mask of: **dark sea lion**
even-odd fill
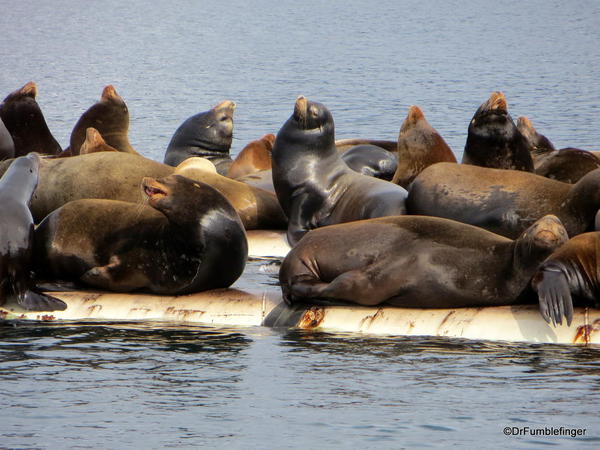
[[[217,190],[207,185],[179,175],[172,175],[163,179],[144,178],[142,188],[150,206],[132,204],[118,201],[91,199],[71,202],[47,216],[36,230],[36,253],[42,266],[52,277],[80,281],[98,288],[124,292],[141,289],[160,294],[177,295],[230,286],[242,273],[246,262],[248,248],[244,228],[235,210]]]
[[[353,170],[361,174],[390,181],[395,173],[398,162],[396,154],[374,145],[368,144],[363,144],[350,148],[341,155],[342,160]]]
[[[54,155],[59,154],[62,150],[59,144],[50,132],[40,107],[36,100],[38,91],[35,82],[30,82],[8,95],[0,105],[0,118],[4,123],[11,135],[14,143],[14,156],[18,157],[33,152]]]
[[[353,138],[348,139],[341,139],[335,141],[335,145],[337,150],[342,153],[350,149],[359,145],[373,145],[384,149],[391,152],[397,152],[397,141],[371,139]]]
[[[514,239],[541,217],[547,214],[554,214],[561,220],[571,237],[593,228],[596,213],[600,207],[600,170],[592,171],[575,184],[571,185],[526,172],[486,168],[461,164],[439,163],[426,168],[413,182],[406,202],[408,213],[443,217],[482,227],[501,235]]]
[[[14,143],[12,137],[0,118],[0,160],[4,160],[14,158],[14,154],[15,150]]]
[[[137,155],[120,152],[102,152],[63,158],[42,160],[39,185],[31,199],[31,210],[37,224],[49,213],[70,201],[87,198],[98,198],[137,202],[141,201],[139,186],[143,178],[147,176],[161,178],[178,172],[178,169]],[[287,222],[275,195],[234,180],[213,173],[200,176],[197,180],[212,185],[223,193],[238,211],[247,229],[264,228],[285,228]],[[180,174],[194,178],[194,172],[187,171]],[[0,175],[5,169],[6,161],[0,164]]]
[[[243,148],[241,152],[237,156],[229,168],[227,176],[231,178],[237,178],[246,175],[264,170],[271,170],[271,153],[275,138],[275,134],[265,134],[265,135],[259,139],[251,142]]]
[[[231,147],[233,130],[233,115],[236,106],[234,102],[226,100],[220,103],[208,111],[197,114],[184,121],[175,132],[168,146],[163,163],[173,166],[177,166],[188,157],[197,156],[207,158],[216,165],[219,174],[226,175],[232,162],[229,152]]]
[[[118,95],[115,89],[112,85],[107,85],[102,92],[100,100],[85,111],[76,124],[71,133],[69,151],[72,156],[78,155],[81,145],[85,142],[87,129],[91,127],[96,129],[101,135],[107,144],[122,152],[139,154],[131,145],[128,138],[129,120],[129,115],[128,108],[122,97]]]
[[[532,287],[538,293],[541,316],[549,323],[562,324],[562,316],[566,318],[568,326],[570,325],[573,317],[573,297],[587,306],[600,307],[600,232],[591,232],[575,236],[555,251],[543,262],[532,281]]]
[[[535,173],[542,176],[567,183],[575,183],[588,173],[600,167],[600,159],[589,151],[573,148],[565,148],[550,152],[535,160]]]
[[[533,162],[530,152],[530,145],[528,140],[520,133],[509,114],[506,99],[502,92],[493,92],[488,100],[479,107],[469,124],[468,135],[463,156],[462,163],[492,168],[519,170],[533,172]]]
[[[31,273],[34,230],[33,218],[27,205],[37,185],[38,180],[39,156],[33,152],[25,156],[15,159],[0,180],[0,205],[2,205],[2,214],[0,218],[0,306],[8,300],[14,300],[22,307],[28,310],[44,311],[61,310],[66,309],[66,304],[60,300],[36,291]]]
[[[98,131],[94,127],[89,127],[86,131],[86,136],[85,140],[81,146],[79,152],[80,155],[92,153],[103,152],[118,152],[119,150],[107,144]]]
[[[296,101],[293,113],[278,132],[272,154],[273,167],[272,172],[274,186],[280,203],[288,219],[287,238],[292,246],[299,241],[303,235],[311,229],[332,224],[383,216],[405,214],[406,190],[389,182],[356,173],[343,162],[335,146],[333,117],[327,108],[321,104],[309,101],[301,95]]]
[[[555,216],[546,216],[536,222],[514,241],[479,228],[446,219],[420,216],[395,216],[330,226],[311,231],[293,248],[282,263],[279,276],[284,299],[289,304],[313,299],[342,300],[368,306],[383,303],[408,308],[450,308],[476,306],[496,306],[517,303],[539,265],[552,251],[567,240],[566,230]]]
[[[421,109],[414,105],[409,108],[407,116],[401,126],[398,139],[398,166],[394,175],[392,182],[406,188],[421,171],[432,164],[439,162],[457,162],[453,152],[441,136],[427,121]]]

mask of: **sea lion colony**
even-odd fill
[[[558,151],[524,116],[513,122],[505,95],[496,91],[477,109],[469,125],[462,163],[457,163],[450,148],[417,106],[411,106],[395,141],[358,138],[336,141],[333,118],[326,106],[298,96],[291,115],[276,135],[268,134],[248,144],[235,161],[230,157],[235,103],[227,100],[182,122],[166,150],[163,164],[146,158],[128,142],[129,116],[127,106],[112,85],[104,87],[99,101],[83,113],[73,129],[69,147],[63,150],[53,137],[36,100],[38,88],[31,82],[9,94],[0,105],[0,198],[5,212],[0,220],[0,304],[13,298],[26,309],[49,310],[65,308],[61,301],[37,291],[31,273],[46,279],[69,279],[84,285],[123,292],[138,290],[173,295],[229,286],[242,274],[248,250],[244,228],[286,229],[289,242],[295,246],[282,263],[279,277],[285,302],[345,302],[431,308],[502,305],[538,301],[543,319],[554,324],[571,321],[573,304],[598,306],[600,265],[595,222],[600,203],[600,161],[593,152],[569,148]],[[258,178],[266,190],[251,185]]]

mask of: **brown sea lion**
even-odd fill
[[[32,216],[28,206],[32,194],[38,184],[39,157],[35,152],[15,159],[0,180],[0,203],[2,210],[0,217],[0,306],[9,300],[13,300],[22,307],[28,310],[44,311],[61,310],[66,309],[66,303],[56,298],[36,291],[34,281],[32,277],[32,265],[34,226]]]
[[[73,129],[71,134],[69,151],[70,155],[74,156],[79,154],[80,149],[86,138],[87,129],[91,127],[97,130],[108,145],[122,152],[139,154],[131,145],[128,138],[129,120],[129,115],[128,108],[122,97],[118,95],[115,89],[112,85],[107,85],[102,92],[100,100],[85,111],[80,118]]]
[[[528,141],[531,148],[532,157],[535,165],[536,158],[545,154],[556,150],[556,149],[550,140],[545,136],[537,132],[530,119],[525,116],[520,116],[517,120],[517,128]]]
[[[427,168],[413,181],[407,200],[407,213],[445,217],[484,228],[501,235],[514,239],[537,220],[547,214],[554,214],[560,219],[571,237],[593,228],[596,213],[600,207],[600,170],[592,171],[575,184],[571,185],[526,172],[486,168],[461,164],[437,163]]]
[[[439,162],[457,162],[453,152],[441,136],[427,121],[421,109],[415,105],[409,108],[407,116],[401,126],[398,139],[398,166],[391,182],[407,188],[416,176],[424,169],[432,164]]]
[[[493,92],[488,100],[479,107],[469,125],[467,139],[461,163],[493,168],[519,170],[533,172],[533,162],[530,152],[530,145],[528,140],[520,133],[509,114],[506,99],[502,92]]]
[[[555,216],[545,216],[536,222],[514,241],[479,228],[446,219],[420,216],[395,216],[361,221],[324,227],[310,232],[293,248],[282,263],[279,276],[284,299],[289,304],[302,301],[327,300],[342,300],[367,306],[385,303],[396,306],[414,308],[450,308],[476,306],[496,306],[517,303],[539,265],[552,251],[567,240],[566,230]]]
[[[144,178],[141,185],[149,206],[111,200],[87,199],[70,202],[47,216],[36,229],[36,256],[41,270],[56,278],[79,281],[98,288],[124,292],[141,289],[159,294],[177,295],[230,286],[242,273],[247,259],[247,242],[243,225],[233,207],[217,190],[207,185],[179,175],[172,175],[161,179]]]
[[[0,105],[0,118],[11,135],[14,145],[14,156],[18,157],[33,152],[54,155],[59,154],[62,150],[59,144],[50,132],[41,109],[36,100],[38,90],[35,82],[30,82],[8,95]]]
[[[194,156],[207,158],[214,163],[219,174],[226,175],[232,162],[230,154],[233,132],[233,116],[236,105],[233,101],[225,100],[208,111],[202,112],[190,117],[183,122],[175,132],[167,148],[164,159],[165,165],[178,166],[183,160]]]
[[[143,178],[147,176],[161,178],[177,172],[176,168],[137,155],[120,152],[100,152],[66,158],[46,159],[41,161],[39,186],[32,195],[31,210],[37,224],[49,213],[72,200],[88,198],[98,198],[137,202],[141,201],[139,186]],[[212,184],[223,193],[238,211],[247,229],[264,228],[285,228],[287,222],[274,194],[260,190],[228,178],[209,173],[207,176],[200,174],[197,180]],[[4,172],[7,161],[0,164],[0,174]],[[188,171],[184,176],[193,177],[193,172]]]
[[[543,262],[532,281],[532,287],[538,293],[541,316],[549,323],[562,324],[562,316],[566,318],[568,326],[570,325],[573,317],[573,297],[587,306],[600,307],[600,232],[591,232],[575,236],[555,251]]]
[[[263,170],[267,170],[271,169],[271,153],[275,138],[275,134],[266,134],[257,140],[251,142],[243,148],[241,152],[237,156],[229,168],[227,176],[231,178],[236,178]]]
[[[80,148],[79,153],[80,155],[99,152],[118,152],[119,150],[107,144],[98,131],[94,127],[89,127],[86,131],[86,138]]]
[[[342,160],[335,146],[333,117],[325,106],[300,96],[296,101],[293,113],[278,132],[272,154],[273,167],[272,172],[274,186],[280,203],[288,219],[287,238],[292,246],[296,243],[311,229],[332,224],[384,216],[405,214],[405,206],[406,190],[399,186],[383,180],[359,174],[348,167]]]

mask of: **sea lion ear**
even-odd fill
[[[562,325],[562,317],[564,316],[567,320],[567,326],[571,324],[573,316],[573,305],[572,298],[568,282],[565,273],[558,269],[545,267],[537,273],[532,282],[532,288],[538,292],[540,312],[545,321],[549,324],[552,319],[553,326]]]

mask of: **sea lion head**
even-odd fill
[[[526,244],[525,248],[532,252],[540,252],[548,255],[556,249],[568,241],[568,235],[566,230],[559,218],[554,215],[546,215],[539,219],[522,233],[518,240],[522,240]]]

